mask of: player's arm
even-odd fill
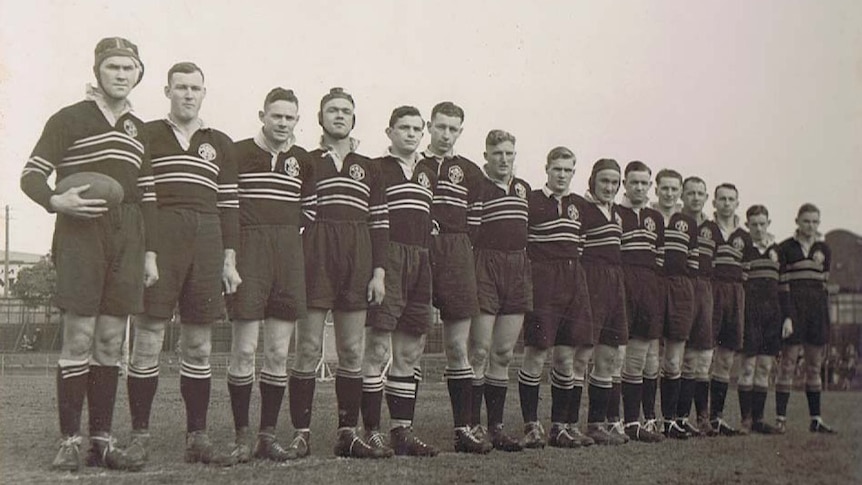
[[[224,250],[224,258],[222,278],[226,294],[233,294],[242,281],[236,267],[236,249],[239,245],[239,220],[238,181],[237,166],[233,149],[233,142],[226,136],[223,144],[224,158],[219,171],[217,182],[218,187],[217,198],[217,206],[219,210]]]
[[[156,244],[158,240],[157,209],[157,200],[148,139],[145,134],[143,141],[144,152],[137,182],[138,187],[141,193],[141,210],[144,222],[145,244],[144,283],[147,288],[156,283],[159,278],[157,262],[157,253]],[[139,130],[139,133],[145,133],[145,130]]]
[[[465,184],[468,188],[467,211],[468,235],[474,246],[481,227],[484,192],[483,188],[484,176],[476,165],[470,162],[470,169],[465,171]]]
[[[788,277],[786,253],[784,244],[778,246],[779,272],[779,302],[783,320],[782,327],[782,338],[788,338],[794,332],[793,324],[795,317],[795,311],[790,296],[789,277]]]
[[[310,156],[306,153],[300,160],[302,183],[300,200],[301,210],[300,223],[301,227],[305,227],[311,224],[316,218],[316,205],[317,200],[316,181],[314,170],[314,163]]]
[[[380,304],[385,296],[385,264],[388,252],[389,236],[389,226],[388,209],[385,192],[385,187],[381,172],[376,161],[368,164],[369,186],[370,191],[369,200],[369,219],[368,223],[372,247],[372,261],[373,273],[367,288],[367,298],[370,304]]]
[[[696,221],[693,219],[689,221],[688,228],[687,268],[690,275],[696,275],[699,268],[700,259],[699,256],[699,240],[698,242],[699,230]]]

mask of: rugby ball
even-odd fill
[[[107,175],[96,172],[77,172],[64,177],[57,182],[54,193],[60,194],[72,188],[89,184],[89,188],[79,194],[81,198],[88,199],[102,199],[106,201],[106,206],[111,207],[117,206],[123,201],[124,195],[124,191],[122,185],[115,179]]]

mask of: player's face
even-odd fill
[[[126,98],[129,94],[137,81],[139,73],[138,67],[132,58],[125,56],[112,56],[105,59],[99,67],[99,82],[106,96],[118,100]]]
[[[438,154],[447,154],[452,151],[457,140],[462,132],[462,121],[460,118],[438,113],[428,123],[428,131],[431,137],[430,144],[433,151]]]
[[[271,142],[278,145],[287,142],[293,135],[293,131],[299,120],[298,107],[295,103],[285,100],[278,100],[268,104],[264,111],[259,112],[259,118],[263,125],[263,132],[265,137]]]
[[[203,77],[200,72],[196,71],[192,73],[181,73],[177,72],[172,75],[168,86],[165,87],[165,95],[171,100],[171,113],[174,118],[180,121],[188,122],[197,118],[202,105],[203,100],[206,94],[206,90],[204,86]]]
[[[613,202],[619,190],[621,180],[620,173],[612,169],[606,169],[598,172],[594,178],[594,188],[593,195],[601,202],[605,204]]]
[[[820,216],[819,212],[811,212],[804,212],[797,217],[796,221],[798,228],[800,234],[807,238],[814,238],[817,234],[820,222]]]
[[[624,183],[627,196],[633,204],[638,205],[644,204],[648,199],[648,191],[652,184],[650,172],[644,171],[632,171],[625,175]]]
[[[763,214],[758,214],[748,218],[746,225],[750,232],[752,239],[757,242],[764,241],[767,236],[767,231],[770,224],[769,218]]]
[[[658,203],[661,208],[668,209],[675,207],[681,195],[682,190],[681,181],[674,177],[663,177],[657,181],[656,191],[656,195],[658,199]]]
[[[558,195],[565,194],[568,190],[574,173],[575,159],[558,158],[550,162],[546,169],[547,179],[547,187],[554,193]]]
[[[733,216],[739,204],[737,191],[729,188],[719,188],[716,193],[716,197],[713,202],[714,207],[718,215],[724,218],[728,218]]]
[[[391,142],[391,147],[395,153],[403,155],[409,155],[417,150],[424,134],[424,122],[420,116],[404,116],[395,121],[394,126],[386,129],[386,133]]]
[[[353,128],[354,120],[354,107],[352,103],[346,99],[340,98],[336,98],[327,102],[323,107],[320,114],[322,128],[328,135],[336,139],[342,139],[348,137]]]
[[[513,175],[513,168],[516,154],[514,144],[510,141],[504,141],[496,145],[490,146],[486,146],[486,150],[484,153],[484,157],[487,162],[487,170],[489,175],[493,178],[502,180]]]
[[[691,213],[700,213],[704,208],[705,204],[709,197],[704,184],[694,181],[689,181],[683,188],[683,193],[682,197],[684,208]]]

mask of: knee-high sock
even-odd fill
[[[288,377],[286,373],[281,375],[275,375],[265,371],[261,371],[259,385],[261,397],[260,426],[259,430],[266,430],[273,429],[277,426],[277,422],[284,395],[288,382]]]
[[[180,388],[182,397],[185,403],[187,422],[187,432],[205,431],[207,426],[207,416],[211,390],[211,369],[210,365],[200,366],[182,362],[180,373]]]
[[[408,427],[412,426],[415,413],[416,394],[417,382],[414,375],[404,376],[394,376],[390,374],[387,378],[385,386],[385,394],[387,403],[390,413],[390,423],[392,428],[404,427]]]
[[[600,423],[605,421],[607,416],[609,396],[612,386],[611,382],[596,378],[591,376],[589,380],[589,398],[588,423]]]
[[[751,414],[753,422],[761,422],[764,418],[765,406],[767,395],[767,388],[755,386],[752,391],[751,406]]]
[[[661,403],[662,415],[664,420],[673,420],[677,418],[677,411],[681,389],[681,382],[680,378],[661,377]]]
[[[98,434],[110,434],[111,430],[118,384],[119,370],[118,366],[109,366],[91,365],[88,380],[87,397],[89,417],[89,431],[91,436]]]
[[[293,370],[289,379],[289,401],[291,421],[294,428],[299,431],[308,431],[310,428],[311,414],[316,383],[316,376],[314,371],[305,373]]]
[[[72,436],[80,433],[81,417],[84,398],[87,393],[90,367],[88,360],[78,361],[67,361],[61,360],[58,365],[56,382],[57,392],[58,410],[60,429],[63,436]]]
[[[694,398],[696,383],[694,379],[682,377],[679,381],[679,394],[676,411],[676,416],[679,418],[688,418],[691,408],[692,402]]]
[[[569,412],[575,381],[573,375],[565,375],[560,373],[553,369],[550,376],[551,384],[552,403],[551,412],[551,419],[552,423],[566,424],[569,419]],[[577,421],[577,413],[575,419],[575,424]]]
[[[520,403],[522,413],[522,417],[525,423],[538,421],[538,406],[539,394],[540,376],[536,376],[530,375],[521,369],[518,375]]]
[[[752,389],[747,387],[738,387],[738,396],[740,411],[741,420],[744,422],[752,419]]]
[[[481,412],[485,391],[485,378],[475,378],[472,380],[471,401],[471,417],[470,422],[471,426],[476,426],[481,424]]]
[[[447,382],[447,387],[453,414],[454,427],[459,428],[468,426],[471,420],[470,411],[472,392],[472,385],[473,373],[472,368],[467,367],[460,369],[454,369],[446,368],[444,372],[444,377]]]
[[[248,428],[249,424],[249,409],[254,379],[254,374],[242,375],[235,375],[228,372],[227,381],[235,429]]]
[[[507,391],[507,381],[495,379],[485,376],[485,399],[488,415],[488,426],[492,427],[503,423],[503,419],[505,403]]]
[[[715,419],[723,416],[723,411],[728,387],[728,383],[713,379],[710,382],[710,418]]]
[[[364,428],[369,431],[376,431],[380,429],[381,416],[382,412],[382,403],[384,391],[384,384],[382,374],[377,376],[363,376],[362,385],[362,391],[361,412]]]
[[[336,376],[335,383],[338,406],[338,428],[353,428],[357,426],[362,396],[362,379],[360,370],[353,371],[345,369],[339,367],[336,371]]]
[[[652,378],[644,377],[642,387],[642,403],[643,415],[645,420],[655,419],[656,416],[655,411],[656,404],[657,378]]]

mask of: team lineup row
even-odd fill
[[[127,97],[144,72],[136,45],[123,38],[106,38],[96,44],[94,70],[97,81],[85,100],[62,109],[48,121],[21,176],[22,191],[57,216],[52,253],[58,273],[56,304],[63,312],[64,339],[56,376],[62,442],[52,465],[59,470],[78,470],[82,464],[127,470],[141,470],[148,458],[150,416],[159,378],[159,356],[167,326],[178,306],[181,323],[181,390],[187,417],[185,461],[231,466],[255,458],[283,461],[309,456],[312,409],[326,313],[333,311],[338,362],[335,381],[339,420],[334,453],[344,457],[436,456],[438,449],[415,436],[413,423],[423,346],[437,306],[443,321],[447,384],[453,412],[455,452],[475,453],[552,446],[569,448],[717,434],[782,433],[798,354],[805,351],[807,396],[813,432],[833,432],[820,418],[820,368],[829,328],[826,287],[830,250],[818,237],[819,209],[808,203],[799,208],[796,234],[778,245],[768,232],[769,214],[763,205],[747,209],[745,225],[737,215],[739,191],[731,184],[719,184],[713,192],[714,219],[706,218],[707,186],[702,179],[666,169],[654,174],[644,162],[596,161],[584,197],[569,192],[577,158],[569,147],[552,148],[545,163],[547,181],[538,191],[514,175],[516,137],[496,129],[486,136],[483,168],[454,152],[464,119],[464,110],[449,101],[436,104],[427,123],[415,106],[394,108],[386,132],[391,144],[387,154],[374,160],[356,153],[354,99],[345,89],[333,88],[320,100],[321,147],[309,152],[293,143],[299,103],[293,91],[275,87],[267,96],[259,115],[263,127],[254,137],[237,142],[201,122],[198,114],[206,93],[203,70],[191,62],[178,63],[169,70],[165,93],[171,104],[167,118],[144,123],[131,112]],[[227,381],[237,438],[227,451],[217,450],[206,433],[212,374],[209,360],[212,323],[219,319],[224,297],[234,331]],[[127,382],[133,431],[128,447],[118,447],[111,435],[121,342],[129,314],[137,314]],[[522,328],[526,348],[517,381],[525,435],[517,439],[502,429],[510,362]],[[107,175],[123,188],[121,204],[87,196],[88,185],[53,191],[47,179],[55,171],[57,182],[83,172]],[[722,419],[732,364],[739,352],[743,363],[738,385],[742,422],[738,430]],[[258,377],[261,407],[257,437],[250,435],[249,405],[255,379],[255,356],[261,325],[264,332],[264,361]],[[538,418],[539,386],[545,362],[551,358],[551,427],[547,433]],[[769,373],[778,352],[783,352],[776,388],[776,426],[763,420]],[[286,391],[294,437],[285,447],[274,432]],[[82,458],[80,424],[84,398],[89,401],[89,451]],[[295,332],[298,347],[292,370],[287,369],[288,345]],[[384,397],[390,414],[388,440],[380,430]],[[585,427],[579,413],[584,387],[589,389]],[[431,141],[425,150],[419,147],[426,129]],[[662,420],[655,412],[658,387]],[[483,401],[488,421],[480,421]],[[654,184],[657,202],[648,201]]]

